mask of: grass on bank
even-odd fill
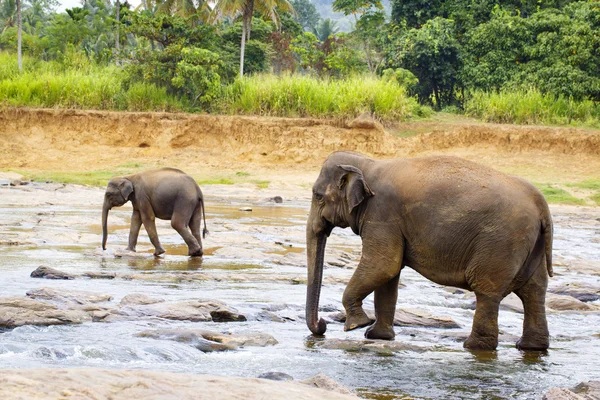
[[[141,111],[181,111],[185,108],[182,102],[166,93],[166,89],[151,84],[139,82],[126,87],[124,83],[126,77],[122,69],[113,65],[99,66],[83,61],[76,65],[66,66],[57,62],[38,60],[25,56],[23,60],[24,70],[20,73],[17,66],[16,56],[0,52],[0,104],[5,106],[24,107],[51,107],[85,109]]]
[[[420,106],[414,98],[408,96],[404,87],[373,76],[357,76],[340,79],[315,78],[301,75],[282,75],[260,74],[239,79],[224,89],[218,108],[229,114],[247,114],[292,117],[313,117],[322,118],[353,117],[365,112],[370,112],[376,118],[382,120],[402,120],[417,116],[430,116],[431,108]]]
[[[465,114],[479,118],[489,122],[525,124],[568,125],[586,126],[600,128],[600,104],[590,100],[577,101],[563,96],[556,96],[550,93],[544,94],[535,89],[525,90],[490,92],[475,91],[467,100],[465,104]]]

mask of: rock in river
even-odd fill
[[[128,304],[128,299],[124,304],[122,300],[119,314],[132,317],[155,317],[173,320],[200,321],[228,322],[241,321],[246,321],[246,317],[235,310],[221,302],[212,300],[194,300],[171,303],[163,302],[143,303],[144,301],[148,301],[152,298],[148,298],[143,300],[136,300],[143,302],[140,304]]]
[[[82,305],[84,304],[105,302],[112,300],[112,296],[108,295],[84,291],[57,289],[46,287],[41,287],[43,288],[34,289],[27,292],[27,296],[34,299],[39,299],[48,300],[61,303],[73,303]]]
[[[308,341],[307,346],[312,348],[323,349],[331,349],[343,350],[353,352],[373,352],[378,354],[387,355],[397,352],[404,351],[424,352],[429,350],[428,348],[424,347],[397,341],[377,340],[373,340],[367,339],[363,340],[347,339],[327,339],[323,340]]]
[[[0,299],[0,328],[13,328],[25,325],[38,325],[42,326],[55,325],[78,324],[92,320],[91,316],[86,312],[78,310],[64,310],[58,309],[55,305],[44,302],[22,297],[6,297]]]
[[[340,400],[357,399],[353,395],[334,392],[312,387],[300,382],[279,382],[263,379],[207,376],[194,374],[183,374],[143,370],[106,370],[90,368],[57,369],[51,368],[39,368],[41,369],[0,370],[0,398],[8,400],[15,399],[51,399],[66,398],[81,399],[86,398],[119,400],[140,399],[177,399],[182,400],[245,399],[249,400],[262,399],[310,400]]]
[[[264,333],[240,334],[222,334],[222,333],[198,329],[160,329],[140,332],[137,336],[158,339],[171,340],[190,344],[199,350],[205,352],[233,350],[237,349],[241,347],[252,346],[264,347],[270,345],[274,345],[278,343],[276,339],[272,336]]]
[[[437,317],[439,316],[433,316],[426,311],[418,310],[398,309],[394,317],[394,326],[419,326],[435,328],[460,328],[460,325],[449,317],[445,316]],[[345,322],[346,318],[345,310],[329,316],[331,320],[339,322]],[[364,310],[372,320],[375,320],[374,310]]]
[[[600,399],[600,381],[590,381],[586,383],[581,383],[572,389],[558,388],[553,388],[546,392],[543,397],[543,400],[595,400]]]
[[[32,272],[31,272],[30,276],[34,278],[56,279],[63,280],[68,280],[76,278],[74,275],[60,271],[50,267],[42,265]]]

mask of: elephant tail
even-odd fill
[[[204,227],[202,232],[202,236],[204,239],[209,232],[207,229],[206,224],[205,212],[205,208],[204,203],[203,196],[199,196],[201,197],[199,199],[201,204],[202,210],[204,223]]]
[[[542,216],[541,226],[543,235],[544,236],[545,252],[546,265],[549,277],[553,277],[552,257],[553,235],[553,224],[549,209],[546,204],[545,211]]]

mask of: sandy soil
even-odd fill
[[[218,178],[241,172],[249,174],[255,179],[269,180],[274,188],[291,185],[306,189],[314,180],[322,162],[330,152],[343,149],[363,152],[379,158],[408,157],[437,154],[455,155],[483,163],[503,171],[519,175],[536,182],[565,183],[600,177],[600,131],[571,128],[541,127],[490,124],[464,119],[438,117],[437,121],[405,123],[385,131],[379,124],[302,119],[153,113],[135,113],[34,109],[6,109],[0,112],[0,170],[12,170],[25,174],[43,171],[86,171],[113,170],[118,167],[135,165],[144,169],[159,166],[171,166],[181,168],[198,179]],[[403,137],[407,132],[413,136]]]

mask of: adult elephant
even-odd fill
[[[105,194],[102,215],[102,227],[103,231],[102,248],[106,250],[107,234],[107,223],[108,213],[111,208],[121,206],[128,201],[132,202],[133,209],[127,250],[135,251],[140,228],[143,223],[155,250],[154,255],[157,256],[165,252],[159,241],[155,224],[155,218],[166,220],[171,220],[171,225],[181,236],[187,244],[190,256],[203,256],[203,251],[200,233],[201,217],[204,216],[203,238],[207,234],[203,196],[201,191],[194,179],[180,170],[172,168],[162,168],[126,176],[113,178],[109,181]]]
[[[548,279],[553,274],[551,257],[553,226],[548,206],[542,194],[531,184],[521,179],[460,158],[442,156],[378,161],[357,153],[335,152],[327,158],[313,187],[312,205],[306,228],[308,269],[306,320],[309,328],[315,335],[322,335],[326,329],[326,322],[318,317],[318,305],[321,286],[326,240],[334,227],[350,228],[362,238],[362,257],[343,294],[343,302],[346,312],[345,330],[351,330],[373,324],[362,308],[363,299],[373,291],[376,321],[365,333],[366,338],[391,340],[395,336],[393,325],[400,272],[407,265],[433,282],[474,291],[477,303],[471,334],[463,345],[471,349],[496,349],[498,341],[498,311],[500,301],[512,291],[519,296],[524,306],[523,335],[517,343],[519,349],[545,350],[549,344],[545,307],[545,295]]]

